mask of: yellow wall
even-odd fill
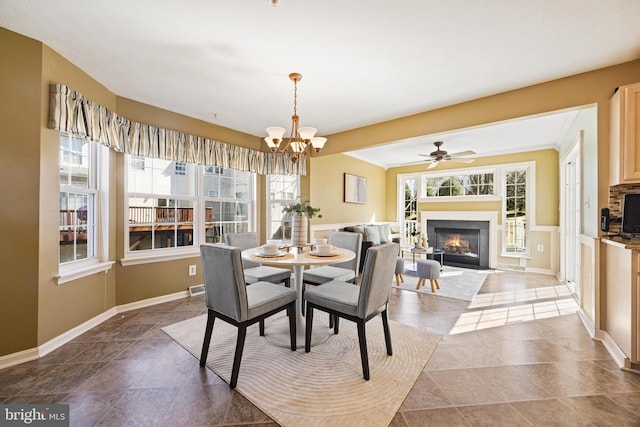
[[[39,43],[0,28],[0,75],[2,99],[0,106],[0,176],[3,202],[0,206],[0,233],[2,240],[0,247],[0,262],[2,273],[0,289],[0,356],[33,347],[37,344],[38,269],[39,263],[38,254],[39,225],[38,220],[40,163],[39,136],[41,97],[40,89],[41,47]]]
[[[386,191],[385,183],[386,179],[385,172],[383,168],[340,154],[312,158],[309,162],[311,166],[309,172],[311,203],[314,207],[320,207],[323,218],[312,220],[312,224],[316,223],[325,224],[352,222],[367,222],[388,220],[385,213]],[[367,179],[367,202],[364,204],[344,202],[344,173],[360,176]]]

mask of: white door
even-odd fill
[[[563,273],[564,279],[578,301],[580,297],[579,276],[580,248],[581,206],[581,201],[580,158],[580,139],[562,163],[563,173],[563,231]]]

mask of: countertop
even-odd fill
[[[603,235],[602,239],[605,243],[610,242],[614,242],[618,244],[623,245],[625,249],[637,250],[640,251],[640,237],[627,238],[616,235],[609,236]]]

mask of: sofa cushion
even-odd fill
[[[379,229],[378,230],[380,238],[380,243],[383,244],[387,243],[391,243],[392,241],[390,230],[390,224],[380,224],[375,226]]]
[[[372,245],[379,245],[381,244],[381,240],[379,232],[377,227],[375,226],[364,226],[364,238],[363,240],[372,242]]]

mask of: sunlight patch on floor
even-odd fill
[[[524,303],[505,307],[489,308],[462,313],[451,331],[450,335],[490,328],[520,322],[572,314],[578,312],[578,305],[564,285],[559,287],[567,291],[567,297],[551,301]],[[490,307],[494,305],[511,303],[522,299],[508,299],[505,294],[510,294],[515,298],[521,298],[525,295],[513,296],[514,292],[503,292],[494,294],[482,294],[477,296],[468,308]],[[528,292],[529,300],[554,298],[561,295],[544,292],[532,293]],[[554,288],[540,288],[539,291],[552,291]],[[494,295],[490,304],[487,295]],[[477,302],[478,297],[484,297],[482,303]],[[525,291],[536,291],[539,289],[531,289]]]

